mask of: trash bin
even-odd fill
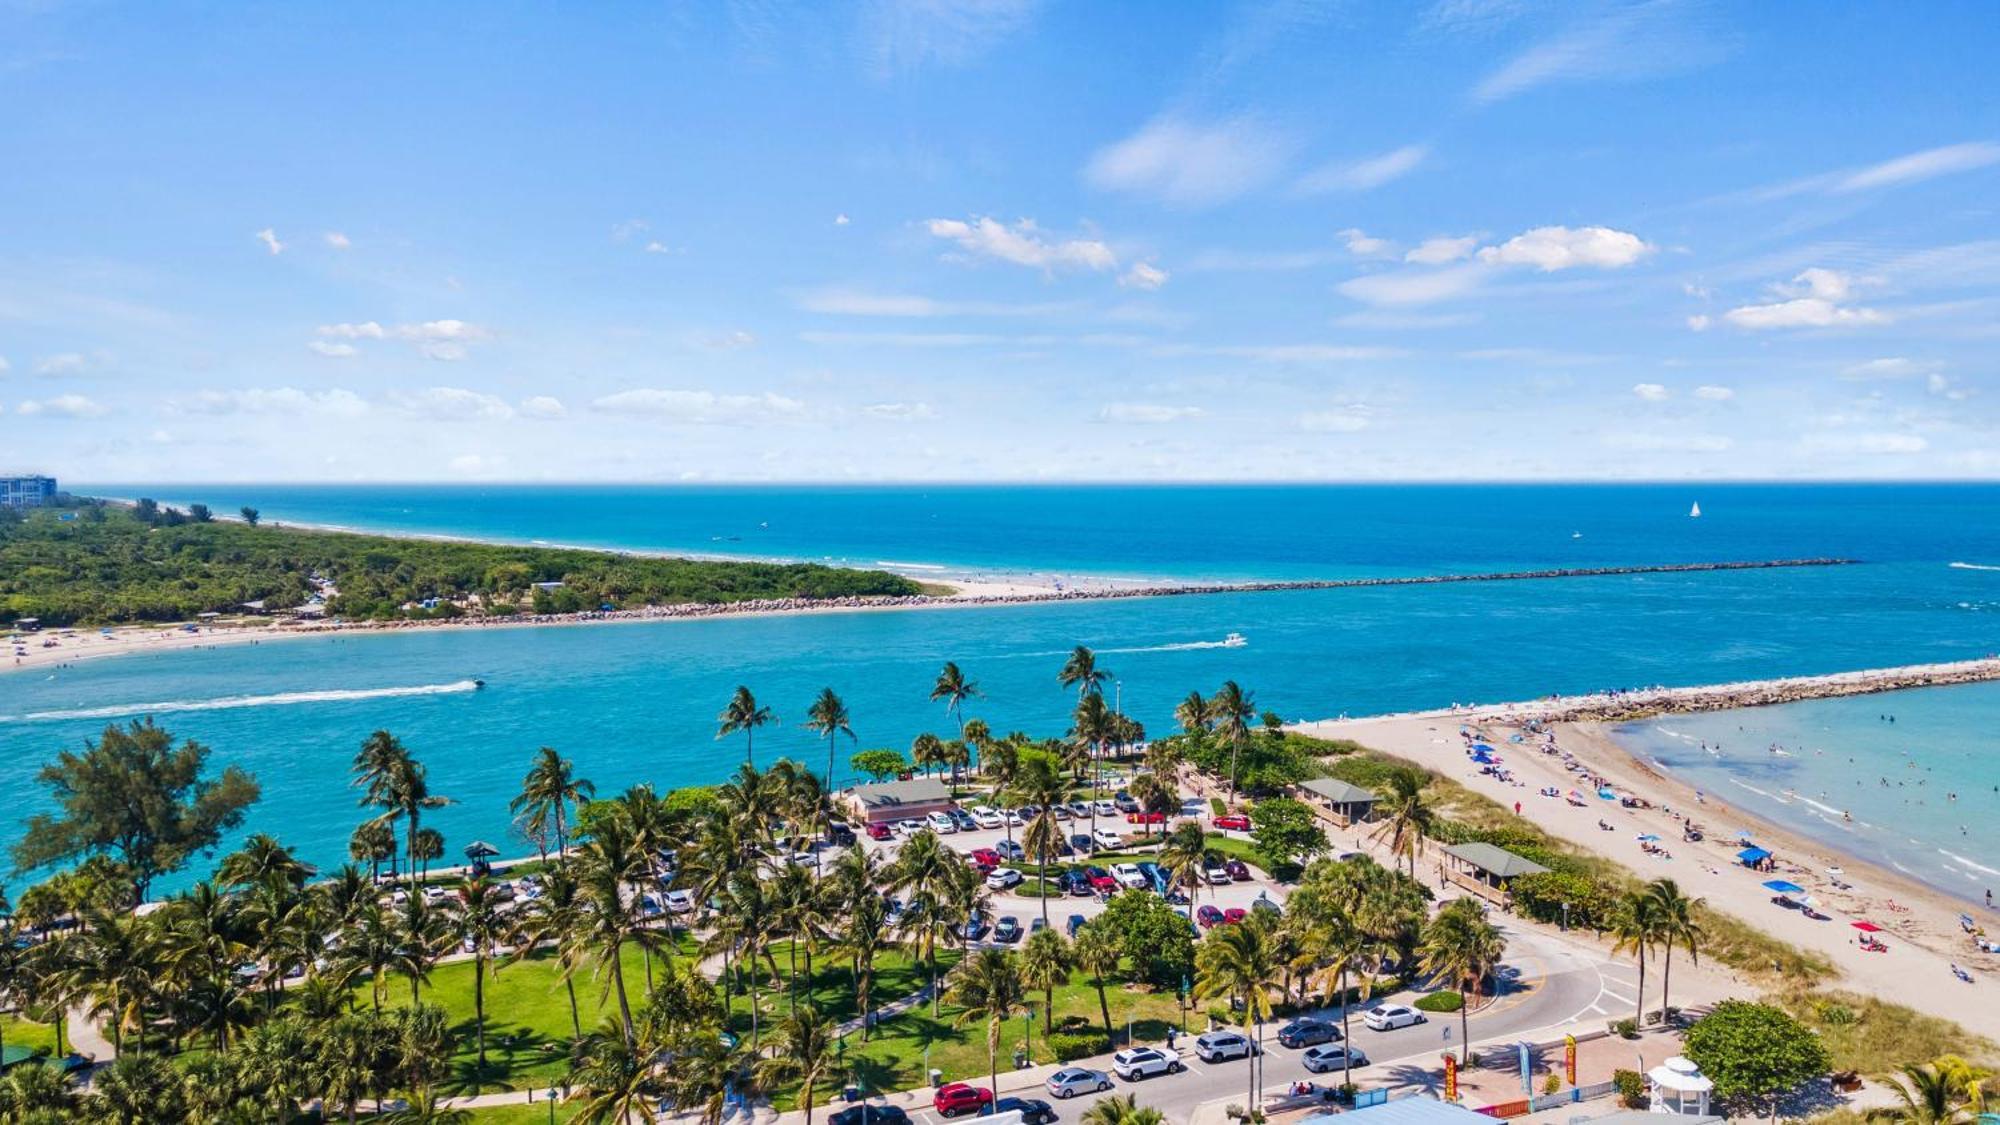
[[[930,1082],[933,1087],[941,1087],[943,1084],[943,1074],[942,1070],[933,1068],[929,1072],[929,1076]]]
[[[1027,1065],[1027,1055],[1025,1051],[1017,1049],[1014,1053],[1013,1060],[1015,1069],[1024,1069]]]
[[[855,1102],[861,1099],[862,1094],[858,1085],[850,1084],[843,1088],[842,1096],[845,1101],[851,1103]]]

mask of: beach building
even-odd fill
[[[1605,1115],[1588,1119],[1587,1125],[1659,1125],[1656,1113],[1665,1111],[1650,1110],[1621,1110]],[[1681,1114],[1682,1121],[1673,1125],[1724,1125],[1728,1118],[1713,1115]]]
[[[56,502],[57,484],[55,478],[38,475],[0,477],[0,508],[20,510],[50,506]]]
[[[1296,787],[1299,798],[1315,808],[1322,816],[1343,827],[1366,820],[1372,812],[1376,797],[1370,790],[1333,778],[1313,778],[1300,783]]]
[[[1649,1107],[1653,1114],[1669,1114],[1687,1117],[1708,1117],[1713,1082],[1704,1076],[1694,1062],[1682,1056],[1674,1056],[1647,1072]]]
[[[1463,1106],[1422,1095],[1389,1099],[1378,1104],[1341,1113],[1316,1114],[1302,1119],[1298,1125],[1490,1125],[1496,1119]]]
[[[945,811],[953,805],[950,786],[941,780],[921,777],[903,781],[858,785],[841,795],[853,815],[863,824],[909,819],[921,819],[932,813]]]
[[[1523,875],[1545,873],[1550,869],[1499,847],[1481,842],[1447,845],[1442,849],[1449,862],[1446,873],[1451,882],[1490,898],[1494,892],[1505,892],[1512,880]]]

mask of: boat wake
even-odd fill
[[[2000,565],[1992,565],[1955,561],[1948,564],[1950,568],[1980,571],[2000,571]]]
[[[1244,647],[1246,641],[1226,639],[1214,641],[1198,641],[1171,643],[1158,645],[1103,649],[1098,651],[1105,653],[1116,654],[1190,651],[1223,648]]]
[[[458,694],[476,691],[482,686],[478,680],[466,679],[448,683],[372,689],[309,691],[259,695],[230,696],[204,700],[183,700],[133,704],[120,704],[81,709],[34,712],[18,716],[0,716],[0,722],[36,722],[115,718],[156,714],[319,703],[332,703],[391,698]]]

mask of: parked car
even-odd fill
[[[1056,877],[1057,886],[1065,895],[1080,896],[1092,894],[1087,877],[1079,870],[1071,869],[1059,873]]]
[[[1342,1034],[1339,1027],[1330,1021],[1313,1018],[1301,1018],[1286,1024],[1279,1031],[1277,1037],[1279,1043],[1284,1047],[1298,1049],[1341,1040]]]
[[[960,831],[974,831],[979,827],[978,822],[966,811],[959,809],[952,809],[947,813]]]
[[[1043,1100],[1009,1096],[1000,1099],[992,1105],[990,1112],[996,1115],[1019,1111],[1023,1125],[1049,1125],[1057,1119],[1057,1115],[1049,1103]]]
[[[1212,826],[1218,830],[1241,831],[1250,831],[1252,826],[1250,819],[1247,815],[1239,814],[1226,814],[1212,817]]]
[[[1069,821],[1073,819],[1073,813],[1068,805],[1058,803],[1049,806],[1049,813],[1058,821]]]
[[[1200,1060],[1210,1063],[1240,1058],[1247,1058],[1257,1052],[1250,1038],[1238,1032],[1227,1030],[1210,1031],[1198,1037],[1195,1043],[1195,1053]]]
[[[1197,909],[1196,919],[1202,927],[1209,928],[1222,923],[1224,919],[1223,911],[1211,904],[1204,904]]]
[[[1157,863],[1142,861],[1136,865],[1147,880],[1149,888],[1163,895],[1167,895],[1171,887],[1171,878]]]
[[[925,822],[929,827],[940,834],[954,834],[958,831],[958,827],[954,821],[948,814],[941,812],[930,813]]]
[[[992,937],[995,941],[1004,944],[1012,944],[1020,940],[1023,936],[1023,928],[1018,918],[1011,916],[1004,916],[999,920],[994,929]]]
[[[1225,866],[1219,862],[1204,866],[1204,880],[1211,885],[1227,885],[1232,881]]]
[[[1004,861],[998,852],[990,848],[977,848],[968,853],[968,857],[975,865],[988,868],[998,867]]]
[[[1017,841],[1003,839],[995,843],[993,849],[1006,860],[1020,861],[1026,858],[1025,848]]]
[[[1241,908],[1229,908],[1224,911],[1224,923],[1229,924],[1235,924],[1243,922],[1247,916],[1247,912]]]
[[[975,913],[967,920],[962,929],[962,936],[965,941],[970,942],[978,941],[984,938],[988,930],[988,922],[982,914]]]
[[[887,823],[872,822],[866,825],[865,831],[871,839],[879,841],[890,840],[893,836],[893,831]]]
[[[1031,919],[1028,929],[1029,936],[1049,928],[1048,922],[1044,919],[1038,916]]]
[[[828,837],[831,843],[840,847],[850,847],[856,842],[856,836],[854,830],[846,824],[836,822],[830,826]]]
[[[1395,1004],[1382,1004],[1370,1009],[1364,1016],[1365,1025],[1373,1030],[1384,1031],[1424,1023],[1428,1019],[1423,1013],[1407,1005]]]
[[[1184,1069],[1178,1058],[1151,1047],[1135,1047],[1121,1051],[1114,1055],[1112,1068],[1118,1077],[1129,1082],[1137,1082],[1154,1076],[1177,1073]]]
[[[1134,812],[1127,814],[1126,819],[1127,823],[1142,825],[1157,825],[1164,824],[1167,819],[1166,814],[1155,812]]]
[[[1002,891],[1007,890],[1024,882],[1024,877],[1019,870],[1011,868],[997,868],[986,877],[985,884],[989,890]]]
[[[925,830],[927,826],[924,821],[912,818],[897,821],[895,827],[898,834],[907,838]]]
[[[1094,865],[1084,868],[1087,877],[1093,890],[1101,892],[1116,892],[1119,888],[1119,882],[1112,874],[1101,867]]]
[[[1112,800],[1099,799],[1092,802],[1092,811],[1094,815],[1107,817],[1117,815],[1120,811]]]
[[[835,1112],[827,1118],[829,1125],[908,1125],[910,1118],[902,1108],[891,1105],[877,1105],[864,1103]]]
[[[1031,821],[1041,814],[1041,806],[1032,803],[1021,806],[1018,810],[1019,814],[1024,821]]]
[[[1275,901],[1271,899],[1265,894],[1260,892],[1259,897],[1250,904],[1253,911],[1260,911],[1282,916],[1282,907]]]
[[[1147,889],[1151,883],[1134,863],[1120,863],[1112,866],[1111,873],[1122,887],[1133,889]]]
[[[1108,829],[1100,828],[1093,833],[1093,841],[1095,845],[1095,850],[1115,850],[1124,847],[1124,837]]]
[[[1243,861],[1236,859],[1230,859],[1224,865],[1225,869],[1231,880],[1240,882],[1250,880],[1252,876],[1250,869]]]
[[[1095,851],[1095,842],[1090,835],[1081,833],[1069,835],[1068,841],[1071,846],[1078,854],[1088,855]]]
[[[1068,803],[1067,807],[1074,817],[1084,819],[1091,816],[1091,802],[1080,800],[1075,800]]]
[[[1116,792],[1112,803],[1117,811],[1127,813],[1139,812],[1141,807],[1138,801],[1128,791],[1121,789]]]
[[[1367,1056],[1361,1049],[1340,1043],[1329,1043],[1307,1049],[1301,1057],[1306,1069],[1316,1074],[1351,1066],[1358,1067],[1367,1065]]]
[[[1110,1077],[1104,1072],[1081,1067],[1064,1067],[1049,1076],[1045,1084],[1051,1095],[1059,1099],[1067,1099],[1078,1095],[1106,1091],[1112,1088]]]
[[[1087,922],[1087,918],[1080,914],[1072,914],[1068,917],[1066,925],[1067,936],[1074,938]]]
[[[991,1090],[961,1082],[953,1082],[939,1087],[933,1097],[933,1108],[940,1116],[949,1117],[981,1111],[994,1100]]]
[[[971,811],[972,817],[981,828],[991,829],[1003,827],[1004,819],[1000,812],[990,807],[981,806]]]
[[[684,889],[669,890],[665,896],[665,904],[667,909],[675,913],[690,913],[697,907],[697,900],[691,891]]]

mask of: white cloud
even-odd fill
[[[322,325],[315,330],[321,336],[351,339],[383,339],[387,333],[380,323],[369,321],[360,323],[345,323]]]
[[[1971,391],[1963,387],[1942,373],[1932,372],[1926,379],[1926,390],[1931,395],[1954,401],[1962,401],[1970,396]]]
[[[1971,142],[1940,147],[1909,154],[1839,176],[1828,187],[1829,192],[1844,193],[1914,183],[1945,175],[1987,167],[2000,162],[2000,145],[1987,142]]]
[[[1817,296],[1809,296],[1771,303],[1740,306],[1722,314],[1729,323],[1747,330],[1798,328],[1857,327],[1887,323],[1890,317],[1871,308],[1839,306],[1833,299]]]
[[[489,334],[485,328],[452,318],[398,326],[397,334],[405,338],[431,340],[454,340],[459,341],[485,339]]]
[[[1321,344],[1291,344],[1287,345],[1218,345],[1214,346],[1168,345],[1153,349],[1154,354],[1163,356],[1206,355],[1240,358],[1272,363],[1299,363],[1310,364],[1393,358],[1405,354],[1401,349],[1377,346],[1332,345]]]
[[[734,351],[755,347],[758,341],[757,335],[749,331],[738,329],[707,337],[702,340],[703,346],[717,351]]]
[[[1691,330],[1697,332],[1705,332],[1712,324],[1712,318],[1706,314],[1695,314],[1686,318],[1687,327]]]
[[[871,0],[861,11],[859,35],[878,78],[928,65],[961,66],[981,56],[1029,25],[1040,5],[1038,0]]]
[[[327,231],[323,236],[324,241],[329,247],[338,250],[345,250],[350,249],[352,244],[350,239],[345,233],[337,231]]]
[[[1299,427],[1307,431],[1322,433],[1354,433],[1367,428],[1371,424],[1366,409],[1353,405],[1336,410],[1309,412],[1299,416]]]
[[[1133,264],[1118,280],[1119,286],[1150,291],[1158,290],[1168,281],[1171,275],[1168,271],[1142,261]]]
[[[4,374],[11,369],[11,365],[5,356],[0,356],[0,374]]]
[[[844,213],[839,213],[834,218],[833,223],[837,226],[845,226],[850,224],[850,217]]]
[[[1429,155],[1428,145],[1409,145],[1362,160],[1326,164],[1308,173],[1299,181],[1298,190],[1307,193],[1320,193],[1337,191],[1367,191],[1396,180],[1416,169]]]
[[[612,225],[610,234],[613,241],[622,242],[628,241],[635,236],[651,229],[651,224],[647,220],[639,218],[625,220]]]
[[[1206,413],[1202,408],[1194,406],[1122,402],[1105,405],[1097,415],[1099,421],[1124,424],[1163,424],[1198,418]]]
[[[1533,266],[1544,273],[1579,267],[1614,269],[1632,265],[1655,249],[1634,234],[1599,226],[1576,228],[1547,226],[1529,230],[1498,246],[1484,248],[1478,252],[1479,259],[1490,264]]]
[[[1385,331],[1452,328],[1476,323],[1482,318],[1478,312],[1422,313],[1371,311],[1346,313],[1334,320],[1341,327]]]
[[[806,403],[770,392],[758,394],[717,394],[707,391],[642,388],[602,396],[591,403],[592,409],[601,413],[637,417],[678,424],[738,424],[799,417],[806,412]]]
[[[1942,366],[1934,361],[1921,361],[1903,357],[1882,357],[1854,364],[1843,369],[1842,374],[1847,377],[1861,379],[1889,379],[1908,378],[1930,373]]]
[[[970,222],[947,219],[930,219],[924,226],[934,236],[951,241],[970,254],[1043,270],[1075,267],[1100,271],[1116,268],[1116,255],[1104,242],[1092,239],[1051,240],[1043,237],[1033,219],[1021,219],[1010,227],[989,217],[976,217]]]
[[[351,344],[340,342],[331,342],[323,340],[311,340],[307,344],[308,349],[323,357],[332,358],[349,358],[358,354],[358,349]]]
[[[668,255],[681,253],[682,251],[658,240],[651,240],[644,246],[644,252],[651,254]]]
[[[1511,58],[1479,83],[1470,94],[1475,102],[1492,103],[1553,82],[1598,80],[1635,80],[1668,74],[1717,59],[1727,52],[1725,46],[1702,37],[1699,30],[1681,18],[1682,6],[1656,1],[1597,8],[1580,22]]]
[[[1403,271],[1352,278],[1336,287],[1345,296],[1375,306],[1398,307],[1426,304],[1461,296],[1477,287],[1488,272],[1478,264],[1466,264],[1437,270]]]
[[[1730,401],[1736,396],[1733,388],[1717,385],[1702,385],[1695,388],[1693,395],[1698,399],[1709,401]]]
[[[468,453],[455,456],[448,461],[447,466],[451,472],[463,475],[483,475],[498,471],[506,464],[505,456]]]
[[[358,417],[368,412],[368,403],[352,392],[341,389],[309,391],[291,387],[200,390],[189,397],[171,399],[168,404],[174,411],[185,414],[230,415],[319,415],[340,418]]]
[[[388,398],[393,404],[412,414],[440,421],[475,421],[507,419],[513,415],[513,410],[506,402],[490,394],[459,387],[435,386],[414,392],[391,391]]]
[[[1644,401],[1653,402],[1659,402],[1667,400],[1670,396],[1669,390],[1663,385],[1656,383],[1643,382],[1632,386],[1632,393]]]
[[[273,228],[266,228],[257,232],[254,237],[266,246],[270,254],[275,256],[282,253],[286,248],[286,244],[282,243],[275,234]]]
[[[867,405],[863,409],[863,413],[872,418],[901,422],[929,421],[938,418],[938,413],[930,404],[921,402],[886,402]]]
[[[1391,241],[1367,235],[1364,231],[1358,228],[1347,228],[1338,232],[1350,254],[1359,257],[1383,257],[1394,253],[1395,245]]]
[[[44,416],[75,419],[97,418],[108,413],[108,408],[85,396],[74,394],[65,394],[42,400],[23,401],[17,405],[17,413],[23,416]]]
[[[566,409],[559,399],[549,396],[532,396],[520,402],[519,409],[522,416],[539,419],[559,419],[566,416]]]
[[[79,352],[64,352],[41,357],[34,363],[34,371],[37,375],[51,377],[63,377],[79,375],[89,370],[91,366],[90,358]]]
[[[392,335],[415,342],[420,353],[428,358],[447,361],[463,360],[468,354],[467,343],[491,338],[490,330],[455,318],[399,325],[390,330],[377,322],[323,324],[315,330],[319,336],[334,339],[383,339]],[[354,351],[340,352],[314,347],[321,355],[351,355]]]
[[[946,301],[915,294],[888,294],[841,288],[830,288],[807,293],[799,299],[799,306],[805,311],[853,316],[915,318],[962,316],[1012,317],[1017,316],[1044,316],[1071,310],[1072,306],[1058,303],[1020,303],[965,301]]]
[[[417,347],[421,355],[429,359],[446,362],[457,362],[468,358],[469,351],[464,344],[453,340],[422,340]]]
[[[1405,255],[1404,260],[1412,263],[1428,265],[1441,265],[1464,259],[1472,253],[1478,242],[1477,236],[1441,237],[1427,239]]]
[[[1207,206],[1235,198],[1269,182],[1289,160],[1293,145],[1290,139],[1248,116],[1203,123],[1187,122],[1164,116],[1155,118],[1131,136],[1097,151],[1083,170],[1086,182],[1097,189],[1149,195],[1178,206]]]
[[[1829,432],[1808,434],[1800,443],[1802,451],[1813,454],[1909,455],[1923,452],[1929,448],[1928,440],[1918,435],[1888,432],[1866,432],[1860,433]]]
[[[1837,271],[1816,267],[1804,269],[1796,277],[1791,285],[1778,287],[1780,291],[1792,296],[1811,297],[1838,302],[1853,294],[1854,279]]]

